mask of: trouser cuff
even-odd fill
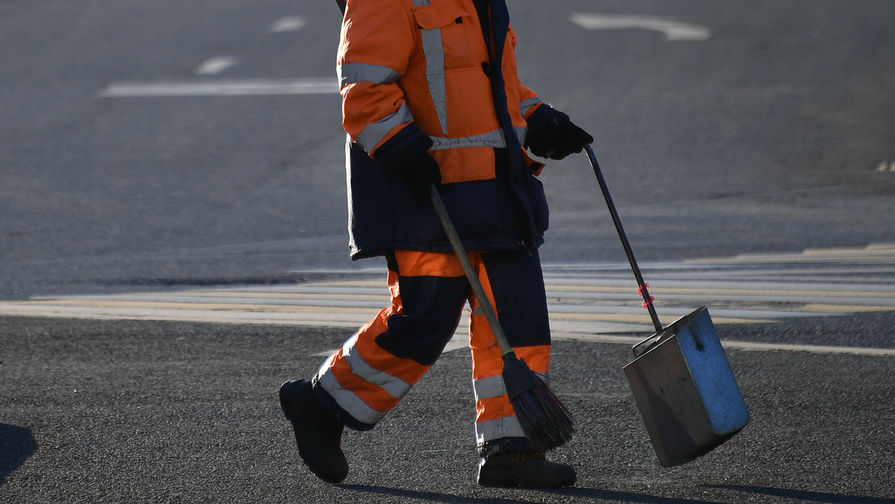
[[[508,437],[487,441],[478,446],[479,455],[484,458],[499,453],[519,451],[536,451],[528,439],[523,437]]]
[[[322,388],[317,382],[316,375],[312,380],[312,389],[317,400],[345,426],[354,430],[364,431],[373,429],[376,424],[369,424],[358,421],[342,408],[338,404],[327,391]]]

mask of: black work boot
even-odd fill
[[[340,447],[341,436],[344,428],[343,424],[320,403],[315,396],[310,382],[303,380],[285,382],[280,388],[279,393],[280,404],[285,416],[292,424],[299,453],[304,462],[315,475],[326,482],[337,484],[345,480],[349,469],[347,461]]]
[[[571,466],[547,461],[543,453],[527,451],[517,451],[493,454],[481,459],[478,465],[477,483],[482,486],[497,487],[517,487],[550,488],[569,486],[574,484],[576,480],[576,475],[574,470]]]

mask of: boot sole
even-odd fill
[[[503,474],[492,474],[482,478],[480,474],[477,480],[477,485],[485,487],[510,488],[559,488],[572,486],[576,482],[577,478],[542,484],[537,484],[534,482],[527,480],[524,481],[519,479],[518,475],[514,474],[505,473]]]
[[[535,477],[524,477],[517,469],[509,467],[486,467],[483,469],[480,465],[477,477],[477,484],[486,487],[523,488],[555,488],[568,487],[574,485],[577,480],[577,475],[573,472],[564,477],[559,476],[551,481],[536,481]]]

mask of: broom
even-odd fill
[[[508,342],[492,306],[481,285],[435,185],[431,184],[430,188],[432,204],[450,242],[456,256],[460,261],[466,277],[494,335],[502,354],[502,359],[504,363],[502,375],[511,404],[526,436],[535,448],[540,451],[545,451],[559,446],[570,440],[574,429],[573,421],[568,410],[538,375],[531,371],[525,363],[517,357]]]

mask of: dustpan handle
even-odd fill
[[[663,328],[653,304],[653,298],[648,291],[648,286],[644,281],[616,209],[603,176],[598,162],[591,146],[589,144],[584,147],[588,158],[598,181],[620,239],[638,285],[638,290],[644,301],[643,306],[648,309],[650,317],[657,333],[661,333]]]

